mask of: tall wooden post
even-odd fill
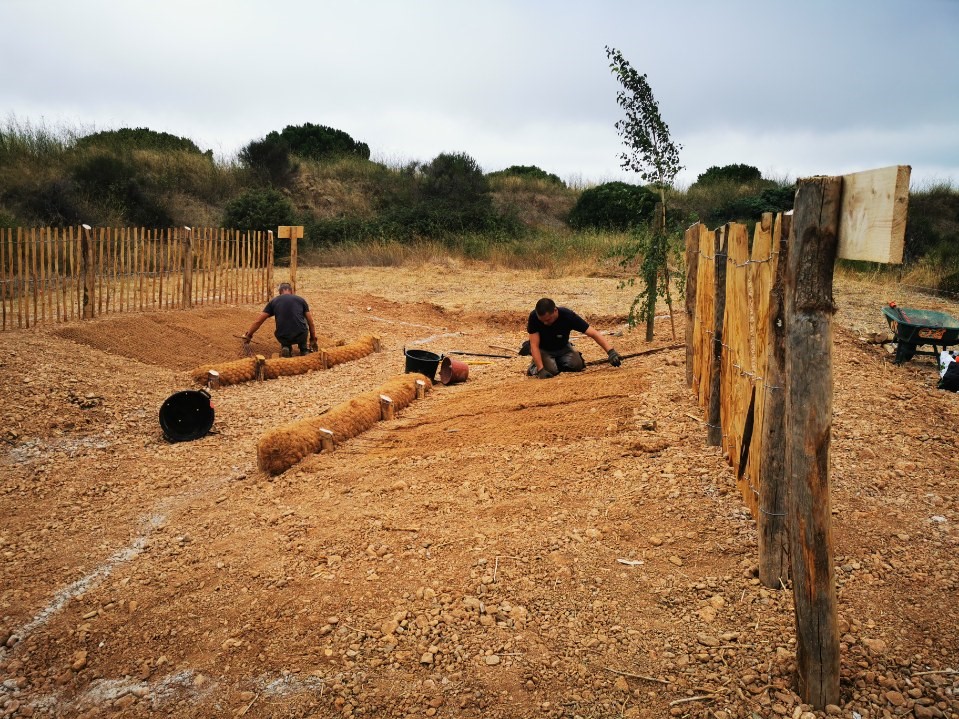
[[[269,301],[274,290],[273,281],[274,251],[274,232],[272,230],[268,231],[267,252],[267,279],[265,291],[262,301]]]
[[[789,559],[786,514],[786,496],[787,488],[784,474],[785,412],[785,394],[784,390],[785,366],[784,283],[789,244],[789,238],[792,216],[784,214],[777,219],[779,225],[778,244],[772,248],[778,255],[775,278],[771,288],[767,328],[766,366],[763,385],[764,397],[756,399],[764,403],[761,437],[758,528],[759,542],[759,577],[762,585],[779,589],[788,577]]]
[[[95,251],[91,226],[84,224],[82,226],[84,231],[81,237],[81,261],[82,265],[81,272],[83,279],[82,317],[86,319],[94,318],[95,274]]]
[[[721,425],[721,378],[723,331],[725,308],[727,260],[727,226],[715,230],[714,236],[715,287],[714,300],[714,315],[712,325],[711,357],[709,363],[709,398],[707,444],[711,446],[721,446],[723,429]]]
[[[304,236],[304,226],[279,226],[277,237],[281,239],[290,239],[290,283],[295,294],[297,289],[296,284],[297,256],[297,240]]]
[[[688,387],[692,387],[693,381],[695,307],[696,309],[700,230],[700,224],[696,223],[685,231],[685,254],[686,270],[685,293],[685,312],[686,368],[686,382]]]
[[[785,471],[790,493],[788,517],[797,635],[797,666],[799,693],[803,701],[820,709],[839,702],[839,641],[833,559],[829,465],[832,405],[832,316],[835,311],[832,288],[839,229],[842,177],[818,177],[799,181],[784,280],[785,364],[786,401],[785,406]]]
[[[182,273],[183,281],[182,288],[181,309],[192,308],[193,255],[192,236],[192,228],[187,226],[184,230],[182,241],[183,256],[182,261]]]

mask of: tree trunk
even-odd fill
[[[645,338],[647,342],[653,341],[654,335],[655,310],[657,291],[658,271],[647,273],[646,279],[647,289],[647,303],[646,334]]]
[[[841,177],[820,177],[799,181],[785,279],[784,315],[785,319],[786,435],[785,472],[789,486],[789,536],[797,631],[797,668],[799,693],[803,701],[820,709],[839,702],[839,642],[833,560],[829,466],[832,405],[832,316],[835,310],[832,294],[834,264],[837,246],[842,184]]]

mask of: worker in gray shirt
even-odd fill
[[[275,336],[281,346],[281,357],[292,357],[292,345],[298,345],[300,356],[317,350],[317,337],[313,317],[308,304],[305,299],[293,293],[292,286],[288,283],[281,283],[278,288],[278,295],[271,299],[243,337],[245,343],[251,343],[254,334],[269,317],[275,317]]]

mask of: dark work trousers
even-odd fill
[[[561,372],[577,372],[585,369],[585,363],[581,353],[575,350],[571,344],[567,344],[566,347],[554,350],[540,350],[544,368],[555,375]],[[532,375],[536,374],[536,368],[535,363],[531,363],[529,374]]]
[[[309,352],[308,341],[308,332],[304,332],[294,336],[282,336],[278,334],[275,334],[276,339],[280,344],[282,348],[289,348],[292,355],[292,345],[298,345],[299,349],[300,355],[304,355]]]

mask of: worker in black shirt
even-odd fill
[[[558,307],[552,299],[542,298],[537,303],[534,311],[530,313],[527,324],[527,330],[529,334],[529,346],[532,362],[528,371],[528,375],[543,379],[550,378],[562,371],[581,371],[586,367],[581,353],[573,348],[569,341],[570,332],[574,330],[582,333],[594,340],[607,354],[610,364],[615,367],[621,366],[621,357],[600,333],[573,311],[565,307]]]
[[[271,316],[275,317],[276,324],[275,335],[281,346],[281,357],[292,357],[292,345],[298,345],[300,356],[317,350],[317,337],[313,317],[308,304],[305,299],[293,293],[292,286],[288,283],[281,283],[278,288],[278,295],[269,301],[243,338],[244,342],[248,344],[259,327]],[[309,344],[306,342],[309,335]]]

